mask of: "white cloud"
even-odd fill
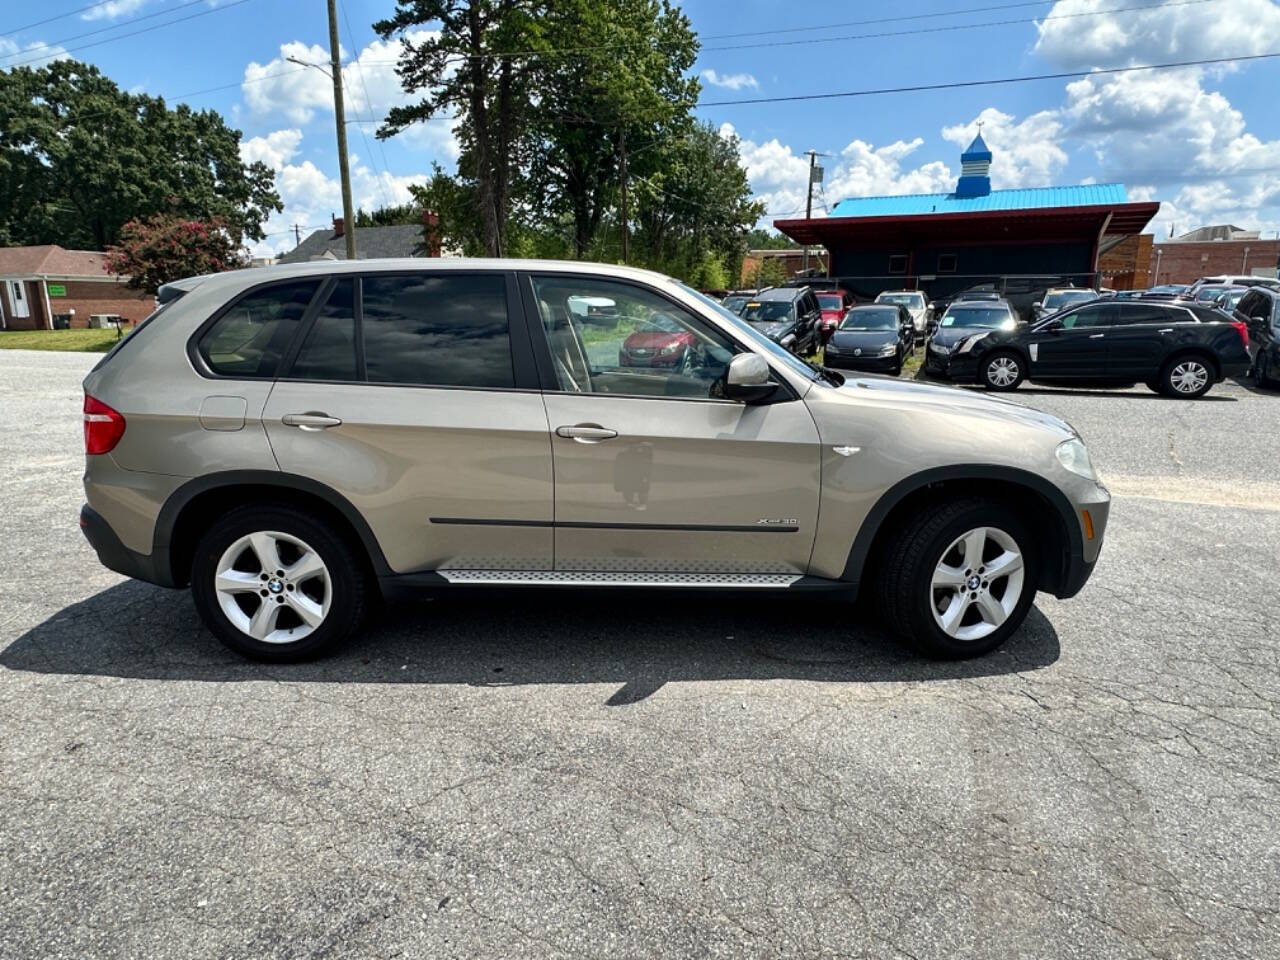
[[[251,248],[254,256],[272,256],[292,249],[296,241],[292,226],[299,224],[303,237],[316,230],[330,227],[332,215],[341,211],[341,193],[339,180],[326,174],[310,160],[294,163],[304,137],[300,130],[287,128],[245,141],[240,148],[245,161],[262,160],[276,170],[276,187],[284,205],[283,211],[270,217],[263,229],[269,236]],[[428,178],[428,174],[397,175],[385,170],[375,170],[355,154],[350,154],[353,201],[356,207],[369,211],[387,205],[403,204],[411,200],[409,185],[424,183]]]
[[[261,161],[274,169],[280,169],[297,154],[303,136],[302,131],[296,128],[277,130],[265,136],[254,137],[243,142],[240,147],[242,160],[246,163]]]
[[[35,69],[48,65],[51,61],[69,57],[68,51],[59,46],[52,46],[40,41],[22,45],[7,37],[0,37],[0,71],[19,66],[23,66]]]
[[[264,64],[252,62],[246,66],[241,90],[253,116],[261,121],[277,116],[301,127],[311,122],[318,113],[332,114],[333,87],[328,73],[329,54],[326,48],[295,41],[280,45],[279,56]],[[399,39],[391,41],[376,40],[361,50],[354,60],[348,59],[347,52],[341,49],[344,96],[351,138],[359,139],[358,127],[371,140],[390,109],[414,99],[405,93],[394,69],[404,42]],[[420,148],[449,163],[456,161],[460,151],[453,122],[444,117],[412,125],[399,134]],[[417,44],[433,35],[430,31],[412,31],[406,39]],[[291,62],[290,58],[323,67],[303,67]]]
[[[81,16],[83,20],[93,20],[114,19],[139,10],[146,4],[149,0],[110,0],[108,2],[99,6],[95,6],[83,12]]]
[[[736,91],[746,88],[759,89],[759,84],[755,77],[749,73],[719,74],[716,70],[708,68],[701,71],[701,77],[703,81],[710,85]]]
[[[1117,3],[1113,0],[1059,0],[1049,13],[1050,18],[1039,23],[1035,51],[1062,68],[1077,69],[1255,54],[1275,50],[1280,42],[1280,6],[1270,0],[1210,0],[1180,4],[1152,3],[1149,9],[1097,15],[1076,16],[1138,5]]]
[[[992,188],[1000,189],[1051,185],[1068,161],[1068,154],[1058,145],[1063,125],[1054,111],[1041,111],[1015,123],[1015,118],[992,107],[982,110],[971,122],[943,128],[942,133],[944,139],[956,145],[961,151],[969,145],[979,130],[978,123],[982,123],[981,132],[993,155],[991,170]]]

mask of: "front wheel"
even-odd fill
[[[983,386],[990,390],[1001,391],[1015,390],[1027,375],[1021,358],[1012,352],[1002,351],[985,358],[982,362],[980,377]]]
[[[196,607],[212,633],[227,646],[246,657],[271,662],[290,662],[314,658],[353,636],[364,616],[367,591],[363,566],[343,538],[310,515],[290,507],[275,505],[234,509],[206,531],[196,548],[191,573],[192,592]]]
[[[886,551],[880,579],[881,608],[888,627],[928,657],[958,659],[982,655],[998,647],[1014,633],[1026,617],[1034,597],[1037,580],[1037,556],[1028,530],[1016,512],[992,500],[966,497],[920,513],[902,527]]]
[[[1185,399],[1193,399],[1203,396],[1212,386],[1213,379],[1207,362],[1196,356],[1185,356],[1172,359],[1163,369],[1160,382],[1161,392],[1168,396]]]

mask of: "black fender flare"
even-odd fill
[[[891,486],[876,502],[868,513],[855,537],[840,579],[855,584],[859,583],[872,546],[887,517],[908,496],[936,483],[951,481],[972,481],[997,480],[1021,486],[1043,497],[1056,512],[1067,534],[1067,548],[1059,575],[1064,575],[1072,558],[1083,562],[1083,536],[1074,509],[1066,496],[1053,484],[1037,474],[1017,468],[992,464],[965,464],[933,468],[910,475]]]
[[[172,539],[179,518],[187,506],[199,496],[215,490],[240,486],[265,486],[278,488],[282,491],[300,491],[321,499],[345,518],[360,540],[376,575],[382,577],[392,573],[374,533],[365,519],[349,500],[329,486],[299,475],[272,470],[231,470],[217,472],[192,479],[180,486],[168,497],[157,516],[153,538],[152,555],[159,569],[171,571],[170,555],[173,545]],[[176,583],[181,578],[174,575],[173,579]]]

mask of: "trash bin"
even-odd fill
[[[58,330],[66,330],[71,328],[71,314],[55,314],[53,320],[53,329]]]

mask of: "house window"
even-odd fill
[[[937,270],[940,273],[955,273],[957,268],[957,254],[939,254]]]
[[[891,255],[889,258],[889,274],[904,274],[907,272],[908,258],[906,255]]]

